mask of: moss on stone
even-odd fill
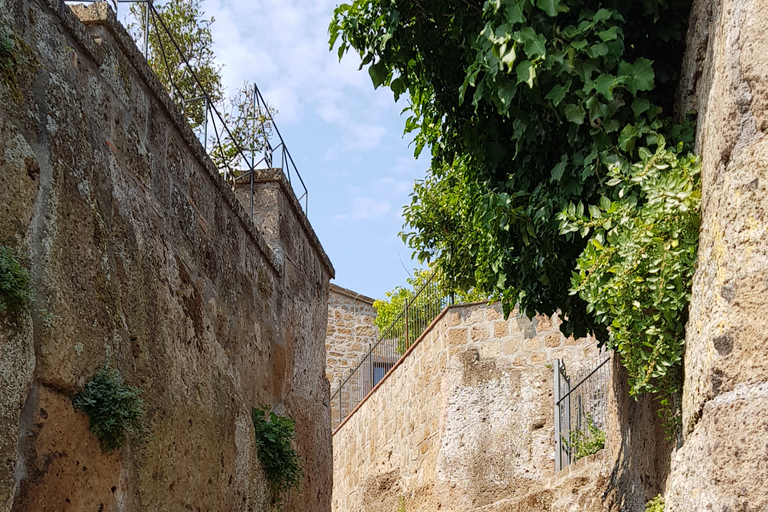
[[[11,96],[15,101],[20,102],[24,99],[18,84],[18,75],[21,67],[31,64],[37,67],[37,61],[28,45],[16,35],[12,28],[6,23],[0,20],[0,79],[9,89]]]

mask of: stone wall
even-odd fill
[[[18,318],[3,318],[0,333],[0,511],[86,511],[267,510],[265,480],[257,458],[250,409],[265,403],[296,420],[298,452],[306,459],[302,492],[289,495],[285,510],[326,512],[331,507],[331,436],[323,339],[326,331],[328,282],[335,272],[282,174],[271,169],[259,175],[257,200],[260,216],[252,223],[130,39],[103,2],[77,10],[85,25],[61,2],[54,0],[0,0],[0,18],[14,30],[17,48],[28,48],[32,61],[15,69],[17,84],[5,76],[0,83],[0,242],[23,253],[32,272],[34,304]],[[119,368],[129,383],[141,387],[147,407],[148,437],[110,456],[102,454],[85,415],[74,408],[70,399],[103,364]]]
[[[338,389],[340,380],[348,375],[352,370],[378,340],[379,334],[374,322],[376,315],[376,311],[373,307],[373,299],[344,288],[331,284],[329,289],[328,308],[328,324],[325,343],[327,356],[326,367],[326,375],[331,385],[332,390]]]
[[[531,320],[514,312],[507,321],[502,318],[500,307],[480,304],[447,308],[410,351],[333,435],[334,475],[333,511],[392,511],[403,505],[410,511],[451,511],[478,510],[504,499],[513,500],[533,496],[554,473],[554,435],[551,361],[561,358],[572,371],[599,355],[595,339],[566,339],[559,331],[559,318],[538,316]]]
[[[667,496],[668,511],[760,511],[768,509],[768,481],[764,478],[768,453],[768,361],[765,355],[768,335],[768,131],[768,0],[696,0],[692,11],[680,104],[698,113],[698,150],[702,157],[702,221],[698,267],[694,279],[686,344],[683,408],[684,443],[675,455]]]

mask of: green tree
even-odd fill
[[[376,87],[389,86],[396,99],[407,92],[410,101],[404,130],[414,135],[416,154],[429,147],[433,161],[426,179],[415,184],[411,203],[405,209],[406,228],[402,235],[422,261],[429,261],[459,286],[500,297],[506,313],[517,304],[529,314],[563,312],[563,333],[581,336],[591,331],[618,351],[629,372],[632,393],[659,392],[668,417],[675,417],[670,397],[678,388],[687,308],[698,245],[698,163],[688,152],[693,140],[691,123],[676,124],[671,118],[690,0],[486,0],[359,0],[338,6],[330,26],[330,47],[338,44],[339,57],[356,50]]]
[[[682,30],[687,15],[688,1],[612,1],[601,6],[584,0],[499,0],[482,2],[458,0],[360,0],[337,7],[330,28],[332,46],[339,42],[339,56],[352,49],[358,52],[376,87],[389,86],[397,97],[407,92],[410,100],[406,131],[415,134],[416,153],[428,146],[432,152],[432,165],[427,179],[416,187],[411,204],[406,209],[406,238],[422,260],[431,261],[462,285],[501,295],[506,312],[518,302],[525,311],[551,314],[560,309],[565,315],[564,332],[581,335],[593,330],[604,336],[605,328],[586,312],[584,301],[565,286],[587,241],[576,232],[560,236],[556,214],[572,202],[595,203],[604,192],[604,163],[613,153],[637,161],[636,140],[672,125],[661,113],[671,111],[676,72],[682,52]]]
[[[247,170],[249,166],[243,159],[247,158],[252,166],[265,167],[272,162],[259,163],[264,156],[267,146],[266,142],[273,132],[272,119],[276,112],[274,108],[262,105],[257,101],[255,85],[247,82],[231,97],[221,101],[221,112],[228,130],[222,129],[217,141],[212,134],[208,139],[216,144],[210,155],[219,168],[233,170],[237,172]]]
[[[226,97],[221,81],[221,66],[216,63],[210,26],[216,19],[206,18],[199,0],[170,0],[164,4],[154,6],[157,14],[149,16],[148,62],[173,99],[182,109],[190,126],[201,136],[205,135],[206,109],[211,105],[221,114],[222,120],[209,113],[206,145],[212,158],[220,170],[227,170],[237,176],[250,167],[246,159],[254,165],[262,160],[266,142],[273,132],[272,119],[276,111],[256,100],[256,93],[254,84],[246,83],[231,96]],[[132,4],[130,12],[133,21],[128,27],[137,44],[144,45],[147,4]],[[268,162],[262,162],[258,167],[265,167]]]
[[[166,3],[154,5],[158,16],[150,16],[148,62],[175,102],[181,105],[190,126],[194,129],[202,125],[205,119],[205,101],[201,99],[207,93],[210,102],[217,103],[224,97],[221,79],[221,66],[217,65],[212,47],[213,43],[210,27],[215,18],[206,19],[201,7],[201,0],[170,0]],[[131,4],[130,14],[133,21],[128,28],[134,38],[140,46],[143,44],[146,27],[146,4]],[[195,80],[193,73],[199,81]]]

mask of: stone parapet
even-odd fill
[[[528,494],[536,484],[554,476],[552,397],[552,361],[557,357],[574,369],[598,355],[597,342],[591,338],[575,340],[559,333],[559,317],[536,316],[531,320],[515,311],[505,321],[499,305],[475,305],[448,307],[334,434],[334,478],[333,511],[389,511],[397,509],[402,499],[408,501],[408,510],[473,510],[519,494]]]

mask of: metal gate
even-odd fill
[[[564,363],[555,359],[553,365],[554,387],[555,452],[556,471],[559,471],[581,458],[600,450],[604,447],[607,421],[607,404],[611,354],[601,354],[593,363],[577,372],[573,376],[569,376]]]

